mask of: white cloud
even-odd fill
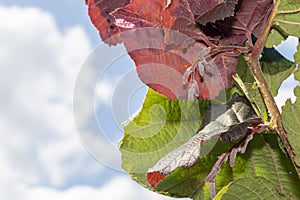
[[[146,190],[127,178],[123,177],[117,177],[99,188],[88,186],[73,186],[68,189],[62,190],[56,188],[68,185],[68,180],[75,177],[80,173],[89,176],[98,173],[101,167],[83,148],[76,134],[73,118],[72,107],[73,90],[77,75],[81,66],[91,51],[91,46],[86,33],[80,26],[74,26],[62,31],[58,28],[52,15],[37,8],[0,7],[0,111],[0,191],[0,199],[11,200],[19,199],[30,200],[48,199],[65,200],[90,200],[103,199],[108,200],[129,199],[133,200],[142,199],[171,199]],[[98,91],[97,96],[100,102],[106,104],[110,103],[113,87],[108,80],[98,87],[102,95]],[[111,159],[113,164],[115,156],[111,156],[107,151],[107,160]],[[85,101],[83,94],[81,101]],[[101,146],[106,146],[105,141]]]
[[[276,49],[277,50],[288,59],[293,61],[294,59],[293,55],[297,50],[298,38],[293,36],[289,36],[286,40],[282,42],[277,46],[275,47]]]
[[[161,200],[170,200],[174,198],[172,198],[157,194],[143,189],[132,182],[128,181],[128,179],[124,177],[117,177],[109,182],[101,188],[88,187],[84,186],[76,186],[64,191],[54,190],[55,189],[44,188],[40,187],[40,188],[29,189],[30,196],[28,196],[30,200],[41,200],[39,199],[48,200],[53,200],[51,199],[60,200],[97,200],[101,199],[110,200],[118,200],[122,199],[129,200],[141,200],[139,199],[148,200],[154,200],[152,199]]]
[[[78,176],[93,177],[101,170],[101,166],[86,152],[78,139],[72,114],[73,92],[76,78],[81,66],[91,51],[91,46],[85,31],[80,27],[71,27],[63,31],[58,28],[52,15],[37,8],[29,7],[24,8],[16,7],[0,7],[0,97],[0,164],[0,199],[11,200],[19,199],[30,200],[48,199],[67,200],[81,200],[105,199],[109,200],[126,199],[171,199],[154,193],[142,188],[128,178],[120,176],[110,181],[106,180],[99,180],[99,182],[108,182],[102,187],[95,187],[87,185],[74,185],[70,181]],[[111,87],[107,82],[105,86],[107,95],[103,100],[104,104],[109,101]],[[107,159],[114,163],[115,156],[110,156],[110,152],[106,152]],[[108,144],[103,141],[99,141],[102,148]],[[85,101],[84,96],[79,101]]]
[[[111,104],[112,94],[113,96],[114,86],[118,81],[119,78],[116,77],[112,79],[114,80],[100,80],[100,81],[96,90],[96,94],[97,102],[98,106],[100,104],[109,105],[110,102]]]
[[[295,77],[291,76],[283,82],[278,92],[278,94],[275,98],[276,103],[280,110],[281,110],[282,106],[284,106],[287,99],[291,99],[293,103],[296,99],[296,95],[295,97],[293,88],[294,89],[296,85],[299,85],[299,82],[294,80],[294,78]]]
[[[299,82],[294,80],[294,79],[293,75],[292,75],[282,83],[281,87],[279,89],[278,94],[275,98],[276,103],[280,110],[285,103],[287,99],[291,98],[291,99],[293,102],[296,98],[294,94],[293,88],[297,85],[299,85]],[[288,59],[292,61],[294,61],[293,55],[297,50],[298,38],[296,37],[290,36],[286,40],[276,47],[275,46],[276,50],[277,50]]]
[[[68,179],[73,177],[84,167],[90,169],[101,166],[92,159],[82,146],[76,134],[72,112],[72,99],[74,85],[78,71],[91,50],[91,46],[86,33],[81,27],[75,26],[62,31],[58,28],[52,15],[37,8],[0,7],[0,97],[0,117],[1,121],[0,126],[0,164],[0,172],[1,176],[0,185],[1,189],[7,190],[13,185],[18,186],[36,184],[48,184],[54,186],[63,186],[67,184]],[[0,191],[0,199],[11,199],[4,192]],[[19,194],[16,192],[8,192],[11,196]]]

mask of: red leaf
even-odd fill
[[[167,96],[171,99],[178,98],[182,99],[203,98],[211,99],[218,95],[221,90],[230,86],[232,81],[232,74],[236,73],[237,56],[242,52],[250,52],[244,46],[245,39],[251,39],[252,32],[259,38],[272,7],[272,0],[256,0],[252,1],[240,0],[235,14],[234,9],[237,0],[229,0],[221,2],[217,0],[169,0],[123,0],[119,1],[91,0],[87,2],[89,6],[89,13],[94,24],[99,31],[103,40],[110,38],[107,44],[115,44],[122,40],[129,54],[136,64],[138,74],[142,81],[153,89]],[[213,22],[219,20],[216,24],[199,25],[199,23]],[[116,37],[109,37],[118,33],[122,33]],[[227,17],[224,21],[219,21],[225,17]]]
[[[161,13],[163,24],[165,28],[169,28],[171,29],[174,24],[175,24],[177,19],[180,18],[184,18],[188,21],[192,22],[194,25],[194,17],[191,11],[188,3],[187,0],[172,0],[170,5],[169,5],[167,9],[164,9],[162,13]],[[184,23],[183,26],[185,26]]]
[[[166,10],[165,8],[161,14],[163,27],[168,29],[177,30],[186,35],[194,39],[199,41],[203,41],[206,45],[211,46],[213,45],[208,39],[206,35],[202,32],[200,28],[196,23],[192,11],[191,13],[190,5],[187,0],[173,0]]]
[[[110,15],[111,12],[118,8],[123,7],[128,4],[130,0],[86,0],[86,4],[88,5],[89,11],[89,15],[93,24],[98,30],[101,37],[103,41],[111,45],[114,45],[121,41],[118,41],[117,37],[110,37],[112,36],[118,33],[119,33],[119,31],[118,27],[114,24],[115,22],[114,18]]]
[[[214,22],[218,20],[222,20],[226,18],[234,15],[235,6],[238,2],[238,0],[228,0],[224,1],[216,0],[188,0],[190,5],[194,5],[195,6],[191,6],[192,11],[195,16],[195,21],[205,25],[206,23],[210,22]]]
[[[197,63],[200,58],[210,63],[211,64],[205,64],[205,72],[201,77],[196,68],[192,70],[193,76],[196,82],[196,86],[199,91],[198,99],[202,99],[206,98],[211,99],[218,95],[221,90],[226,87],[229,87],[231,83],[231,75],[235,73],[236,59],[220,54],[213,59],[210,57],[211,49],[200,43],[184,35],[174,31],[165,31],[163,34],[161,29],[151,29],[132,30],[121,35],[129,54],[135,62],[140,79],[146,84],[155,90],[167,96],[171,99],[187,99],[192,80],[188,78],[188,83],[186,86],[183,81],[184,75],[188,68],[192,66],[196,67]],[[137,41],[132,38],[150,38],[146,40]]]
[[[227,35],[222,41],[221,39],[220,45],[231,45],[233,44],[242,46],[247,39],[251,42],[251,34],[254,34],[256,38],[260,37],[265,27],[270,13],[273,7],[273,0],[253,0],[251,1],[247,0],[243,0],[239,5],[234,17],[228,18],[221,22],[217,22],[217,26],[221,31]]]
[[[122,8],[116,9],[112,14],[116,19],[116,24],[119,28],[124,29],[123,31],[127,30],[140,28],[147,27],[161,27],[161,19],[160,15],[163,10],[167,5],[167,1],[165,0],[132,0],[129,2],[131,3],[126,6]],[[130,24],[132,25],[128,27],[123,25],[125,24]]]
[[[166,177],[159,172],[149,172],[148,174],[147,172],[147,176],[146,179],[151,186],[156,187],[156,186],[159,182],[165,178]]]
[[[130,4],[111,13],[116,19],[116,23],[122,32],[121,37],[130,56],[135,62],[140,79],[151,88],[167,96],[171,99],[187,99],[191,93],[195,92],[195,97],[202,99],[206,98],[211,99],[218,95],[221,90],[231,84],[231,75],[235,73],[235,68],[236,60],[227,58],[221,59],[223,55],[218,56],[214,59],[210,57],[211,49],[209,46],[214,46],[203,33],[193,20],[193,16],[190,11],[188,1],[180,0],[173,0],[170,5],[165,4],[168,2],[156,1],[142,1],[132,0]],[[211,65],[206,67],[206,71],[211,72],[200,76],[195,68],[193,72],[194,82],[189,79],[187,85],[183,85],[183,75],[190,66],[195,65],[200,58],[206,60],[211,60]],[[172,30],[155,28],[144,29],[147,27],[157,27],[172,28]],[[216,60],[218,64],[217,67],[213,62]],[[220,59],[227,61],[228,62],[220,62]]]

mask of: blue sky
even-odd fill
[[[172,199],[149,191],[143,188],[130,179],[120,168],[120,155],[117,149],[117,144],[122,135],[122,128],[120,124],[139,108],[143,100],[146,89],[137,78],[132,61],[125,55],[123,46],[118,46],[110,49],[101,43],[97,30],[92,25],[87,15],[87,9],[83,0],[46,0],[42,1],[32,0],[21,1],[13,0],[0,0],[0,111],[0,164],[0,199],[9,200],[21,199],[26,200],[50,199],[67,200],[93,200],[100,199],[111,200],[128,199],[132,200],[145,199]],[[283,103],[284,97],[293,96],[288,91],[295,83],[290,79],[282,88],[278,101]],[[295,40],[291,40],[280,48],[285,52],[291,52],[295,50]],[[117,56],[112,56],[110,52],[114,52]],[[121,107],[119,102],[124,102]],[[124,83],[130,83],[129,87]]]
[[[125,63],[125,67],[120,70],[110,67],[105,72],[102,79],[98,80],[97,85],[92,85],[93,89],[100,88],[99,92],[91,91],[92,99],[84,94],[80,94],[79,105],[84,105],[90,100],[96,101],[95,112],[99,125],[91,123],[91,115],[94,111],[84,109],[79,111],[79,122],[75,124],[73,113],[73,93],[76,81],[81,69],[95,57],[97,58],[97,46],[101,43],[97,32],[91,23],[87,15],[87,9],[82,1],[6,1],[0,0],[0,64],[1,68],[0,89],[1,100],[0,129],[1,138],[0,145],[1,178],[0,183],[0,199],[9,200],[22,199],[26,200],[45,199],[81,200],[106,199],[171,199],[146,190],[131,180],[127,174],[120,170],[120,160],[116,145],[122,134],[120,126],[115,121],[111,114],[110,95],[120,77],[132,69],[132,62],[125,56],[121,55],[113,61],[115,67]],[[138,108],[143,99],[143,95],[136,95],[135,106],[131,106],[131,113]],[[85,144],[84,139],[86,135],[91,136],[93,144]],[[92,75],[81,84],[89,86]],[[96,131],[101,129],[105,131],[102,135]],[[117,121],[128,115],[128,109],[126,114]],[[94,65],[102,61],[96,60]],[[141,93],[146,91],[142,88]]]

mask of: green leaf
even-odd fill
[[[295,80],[296,80],[300,81],[300,68],[298,67],[296,71],[295,69],[294,76]]]
[[[292,62],[283,57],[280,53],[273,48],[264,48],[263,51],[261,61],[261,65],[265,78],[272,93],[274,97],[278,94],[278,90],[284,80],[290,76],[295,69],[296,65]],[[264,102],[261,94],[250,71],[248,66],[247,66],[244,57],[240,56],[238,61],[237,70],[237,76],[234,76],[234,80],[235,84],[242,92],[242,93],[246,95],[249,100],[253,105],[254,109],[258,110],[258,116],[265,116],[267,112],[267,109]]]
[[[127,171],[131,173],[144,173],[157,162],[159,158],[171,151],[179,146],[192,136],[200,127],[204,108],[209,101],[168,100],[168,98],[150,89],[149,90],[142,108],[138,116],[131,121],[124,129],[125,135],[121,142],[120,147],[123,162],[122,167]]]
[[[262,177],[266,179],[272,183],[276,189],[286,196],[292,196],[296,198],[300,198],[300,192],[298,188],[300,188],[300,182],[297,174],[291,161],[282,151],[279,145],[277,136],[269,134],[264,135],[256,135],[249,145],[245,154],[238,156],[235,164],[233,168],[233,172],[235,176],[235,181],[238,178],[245,177],[249,178],[258,177]]]
[[[300,62],[300,43],[299,41],[297,47],[297,51],[294,55],[294,59],[296,64],[297,63],[299,66]]]
[[[300,114],[299,116],[300,110],[300,86],[298,86],[294,89],[294,93],[297,98],[295,103],[293,104],[291,100],[292,99],[288,99],[285,104],[282,110],[283,124],[286,131],[288,133],[287,136],[296,156],[295,158],[295,162],[299,165],[300,165]],[[299,79],[299,73],[298,73],[294,76]]]
[[[142,109],[136,118],[124,128],[125,134],[121,142],[120,148],[122,155],[122,166],[126,171],[132,175],[132,179],[149,189],[153,189],[147,182],[145,178],[147,170],[155,164],[162,157],[188,140],[200,128],[205,105],[209,102],[207,101],[169,100],[164,96],[157,93],[150,89],[149,90],[144,103]],[[197,164],[189,169],[181,168],[167,177],[157,185],[157,191],[166,194],[179,196],[177,197],[189,196],[193,193],[200,180],[204,185],[204,180],[217,159],[216,155],[201,158]],[[214,151],[218,153],[225,151],[229,148],[227,144],[221,144],[216,147]],[[210,149],[218,140],[207,142],[203,147],[203,152],[212,150]],[[228,185],[228,181],[223,185]]]
[[[300,4],[299,0],[285,0],[280,3],[277,14],[274,21],[275,25],[279,27],[286,34],[295,36],[300,37],[300,20],[299,22],[300,16]]]
[[[218,200],[224,200],[241,199],[254,200],[261,199],[268,200],[281,199],[285,199],[278,191],[270,181],[264,178],[260,177],[256,177],[254,178],[246,178],[240,179],[231,183],[219,192],[215,198],[213,199]]]
[[[270,33],[266,43],[266,47],[270,48],[274,45],[278,45],[290,35],[297,36],[295,37],[300,37],[300,4],[299,0],[283,0],[285,1],[281,1]]]
[[[242,94],[246,96],[259,116],[263,116],[267,113],[267,109],[264,102],[261,94],[257,86],[256,86],[254,78],[245,61],[244,57],[240,56],[238,60],[237,70],[237,74],[233,76],[233,78],[235,85],[234,87],[238,87]]]
[[[283,41],[287,39],[287,35],[286,35],[280,31],[280,30],[275,27],[272,27],[269,34],[265,44],[266,49],[267,48],[271,48],[278,45]]]
[[[261,59],[261,64],[262,70],[265,76],[265,78],[268,83],[268,84],[273,96],[277,96],[278,92],[278,90],[283,81],[291,75],[295,69],[296,65],[292,62],[283,57],[280,53],[273,48],[264,48],[263,53],[263,55]]]
[[[210,199],[209,184],[204,181],[206,177],[221,153],[226,152],[232,147],[233,143],[225,143],[218,141],[207,142],[203,144],[203,149],[207,143],[207,151],[211,150],[209,154],[203,157],[199,158],[195,165],[188,169],[184,167],[179,168],[169,175],[163,180],[159,182],[156,188],[152,188],[146,181],[146,172],[150,168],[160,159],[165,155],[185,142],[200,128],[203,117],[204,108],[209,101],[197,101],[191,102],[184,100],[170,100],[163,96],[151,90],[149,90],[142,108],[138,116],[131,121],[125,129],[125,135],[121,142],[120,148],[122,155],[122,166],[132,177],[132,179],[147,188],[166,195],[177,197],[189,197],[193,199]],[[261,176],[269,180],[277,190],[285,194],[289,193],[293,196],[300,198],[300,184],[296,173],[291,162],[280,149],[276,135],[256,135],[247,148],[245,154],[238,154],[233,168],[231,168],[227,162],[222,166],[220,172],[216,178],[216,189],[219,191],[231,182],[241,178]]]

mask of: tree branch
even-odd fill
[[[278,108],[271,92],[266,81],[260,65],[259,59],[270,30],[276,15],[280,1],[281,0],[277,0],[271,13],[266,27],[261,37],[257,41],[251,52],[247,55],[245,57],[246,62],[252,73],[263,97],[266,105],[270,113],[271,119],[271,126],[280,138],[286,148],[287,152],[293,163],[299,177],[300,179],[300,168],[295,162],[295,155],[291,146],[288,140],[287,135],[283,127],[282,122],[281,114]]]

